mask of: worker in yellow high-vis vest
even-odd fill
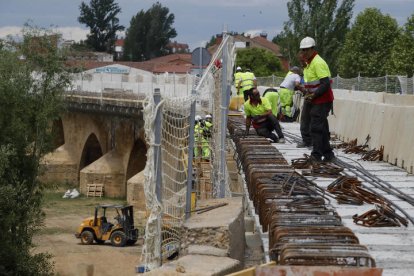
[[[249,96],[252,92],[253,88],[257,88],[257,81],[255,76],[253,72],[248,68],[246,68],[245,72],[241,74],[241,79],[238,84],[238,87],[239,95],[243,95],[245,101],[249,100]]]
[[[334,96],[331,86],[331,74],[327,63],[320,57],[315,49],[316,44],[314,39],[310,37],[306,37],[300,41],[300,48],[307,65],[304,69],[304,87],[302,91],[305,95],[305,100],[311,103],[310,113],[310,130],[312,139],[313,149],[311,153],[312,160],[319,162],[331,162],[335,160],[334,154],[329,142],[330,138],[329,124],[327,118],[333,107]]]
[[[249,96],[249,100],[244,103],[244,112],[246,116],[246,135],[248,135],[251,123],[256,131],[257,135],[265,137],[271,139],[275,143],[284,143],[285,141],[284,136],[279,123],[276,117],[272,113],[271,106],[267,98],[261,97],[259,92],[255,87],[252,92]],[[272,131],[275,130],[277,134],[277,137]]]
[[[300,68],[294,65],[290,70],[280,85],[279,93],[281,109],[282,116],[293,117],[292,111],[294,91],[301,85],[301,75],[300,77],[301,72]]]
[[[239,90],[238,85],[242,78],[242,73],[243,75],[242,69],[239,65],[236,69],[236,72],[234,74],[234,85],[236,89],[237,93],[238,96],[239,94]]]

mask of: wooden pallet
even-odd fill
[[[91,196],[92,197],[102,197],[104,194],[104,184],[95,183],[93,184],[87,184],[87,194],[86,192],[87,197]]]

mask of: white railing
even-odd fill
[[[138,74],[120,74],[98,73],[86,74],[88,73],[78,73],[72,75],[72,84],[66,91],[93,92],[101,93],[107,91],[122,93],[143,94],[152,94],[155,88],[159,88],[161,93],[162,97],[184,97],[191,95],[191,91],[197,78],[196,76],[188,74],[173,74],[169,73],[159,74],[153,74],[149,72],[148,73]]]

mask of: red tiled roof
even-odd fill
[[[155,58],[154,58],[150,60],[144,62],[166,63],[169,63],[181,61],[187,62],[191,63],[191,54],[183,54],[185,53],[180,54],[176,53],[178,54],[172,54]]]
[[[180,73],[184,74],[185,73],[189,73],[191,69],[192,64],[188,64],[176,65],[172,64],[172,65],[167,64],[165,65],[161,65],[155,66],[154,70],[153,68],[153,73],[163,73],[167,72],[172,73]]]
[[[270,41],[263,37],[259,36],[252,38],[252,40],[264,47],[268,49],[274,53],[279,57],[281,57],[280,49],[278,45]]]
[[[167,48],[174,48],[187,49],[189,48],[188,44],[183,43],[171,42],[167,44]]]

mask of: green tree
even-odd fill
[[[112,53],[114,43],[117,38],[116,32],[124,30],[124,26],[119,25],[119,20],[117,16],[121,11],[121,8],[112,0],[91,0],[89,6],[83,2],[79,5],[80,15],[78,18],[79,22],[86,25],[90,28],[90,33],[87,37],[87,44],[97,51],[100,52],[107,52]]]
[[[272,41],[280,46],[282,54],[287,58],[291,64],[299,64],[297,54],[299,50],[299,44],[301,39],[307,36],[313,37],[316,42],[316,48],[321,56],[323,57],[330,67],[331,73],[335,74],[337,66],[337,58],[349,27],[355,0],[343,0],[338,7],[338,0],[331,0],[327,1],[321,0],[292,0],[287,3],[289,20],[285,22],[283,31],[275,37]]]
[[[205,47],[208,48],[215,45],[217,40],[217,37],[214,35],[213,35],[210,40],[211,41],[207,42]]]
[[[273,74],[277,75],[281,73],[281,64],[279,58],[271,52],[267,50],[259,48],[248,48],[244,49],[239,49],[237,52],[237,57],[236,64],[243,68],[247,68],[251,69],[254,73],[256,77],[260,77],[273,75]]]
[[[175,18],[174,14],[170,14],[168,8],[163,6],[157,1],[151,8],[146,11],[142,10],[132,17],[129,28],[127,29],[126,33],[124,49],[124,55],[123,59],[126,60],[138,61],[147,60],[167,54],[167,50],[166,47],[172,37],[173,39],[177,35],[176,31],[172,26]]]
[[[33,247],[32,238],[42,225],[44,215],[41,209],[43,186],[38,182],[37,177],[39,173],[39,159],[47,152],[51,150],[51,134],[50,121],[57,117],[63,106],[62,93],[69,82],[69,78],[64,69],[62,57],[57,47],[58,36],[49,32],[35,29],[27,25],[23,32],[23,41],[18,43],[8,40],[0,50],[0,112],[0,229],[1,236],[0,243],[0,275],[51,275],[53,266],[49,260],[50,256],[44,253],[36,254],[32,251]]]
[[[367,8],[357,16],[351,30],[347,33],[345,42],[339,57],[339,74],[344,77],[355,77],[359,75],[366,77],[373,77],[384,76],[386,73],[386,65],[391,53],[395,40],[399,36],[400,31],[396,20],[388,15],[383,15],[379,9],[375,8]]]
[[[387,69],[387,73],[389,74],[406,75],[410,77],[413,76],[414,70],[414,14],[408,19],[402,31],[401,30],[401,35],[396,38],[393,48],[392,47],[390,58],[388,58]]]

